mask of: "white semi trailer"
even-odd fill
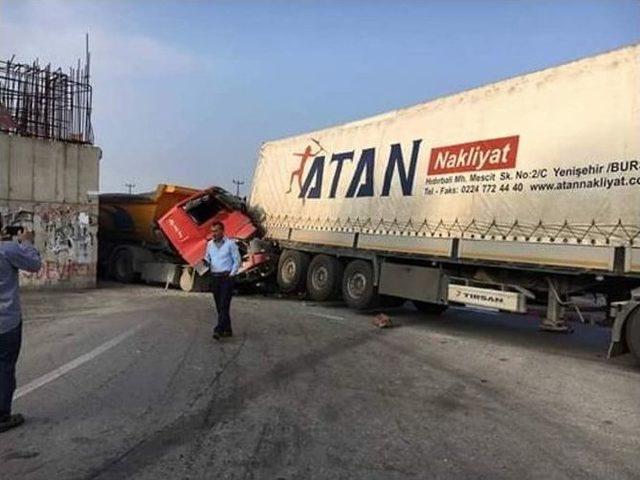
[[[630,350],[640,359],[640,300],[633,293],[640,284],[640,48],[635,45],[354,122],[264,144],[260,151],[250,198],[251,206],[261,213],[268,238],[277,241],[282,249],[278,269],[278,284],[286,293],[306,288],[312,299],[322,300],[341,295],[351,308],[369,308],[385,296],[413,300],[419,310],[438,313],[451,304],[470,305],[523,313],[532,298],[547,303],[546,327],[563,330],[563,312],[574,295],[599,292],[613,309],[610,356]]]

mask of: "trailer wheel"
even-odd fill
[[[309,256],[305,253],[293,250],[284,250],[280,256],[278,264],[277,281],[280,290],[284,293],[294,293],[303,289],[305,284],[309,262]]]
[[[351,308],[362,310],[375,307],[379,299],[377,289],[374,285],[374,278],[373,269],[371,263],[363,260],[353,260],[347,266],[344,272],[342,284],[342,292],[345,303]]]
[[[638,363],[640,363],[640,309],[637,309],[628,317],[625,328],[626,341],[629,348]]]
[[[325,301],[335,297],[338,295],[341,287],[343,271],[343,267],[340,261],[336,258],[328,255],[321,254],[315,256],[309,265],[306,282],[307,290],[311,298],[316,301]]]
[[[448,305],[444,304],[440,304],[413,300],[412,302],[418,311],[424,314],[437,315],[441,314],[448,309]]]
[[[132,283],[135,278],[135,273],[133,263],[133,255],[128,249],[124,248],[117,251],[112,257],[110,263],[110,269],[111,277],[117,281],[123,283]]]

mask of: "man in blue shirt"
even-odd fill
[[[11,413],[13,395],[16,387],[15,370],[21,346],[22,334],[22,321],[19,291],[19,270],[37,272],[41,267],[40,255],[33,245],[34,233],[22,231],[18,234],[18,242],[12,241],[11,237],[4,234],[0,218],[0,229],[3,233],[0,243],[0,433],[21,425],[24,421],[23,415]]]
[[[212,337],[218,341],[221,337],[231,337],[232,333],[230,313],[230,307],[233,291],[233,277],[237,274],[241,264],[241,259],[236,242],[224,236],[224,225],[220,222],[215,222],[212,226],[212,240],[208,241],[205,258],[210,268],[212,291],[218,316],[218,322]]]

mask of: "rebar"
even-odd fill
[[[37,60],[31,64],[16,63],[13,58],[6,61],[0,61],[0,118],[4,115],[5,121],[0,121],[0,130],[25,136],[34,137],[78,143],[93,144],[94,138],[91,121],[92,103],[92,88],[90,84],[90,54],[87,47],[85,63],[78,60],[77,67],[71,67],[68,74],[63,73],[61,69],[52,69],[51,65],[40,66]]]

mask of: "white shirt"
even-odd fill
[[[209,263],[211,273],[230,272],[230,275],[236,275],[241,264],[241,259],[237,245],[233,240],[224,237],[220,242],[215,242],[213,239],[208,242],[205,256],[205,260]]]

